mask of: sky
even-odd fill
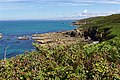
[[[53,20],[51,19],[56,20],[75,19],[80,19],[89,17],[100,16],[109,15],[117,13],[120,13],[120,0],[0,0],[0,20]]]

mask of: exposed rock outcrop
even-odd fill
[[[49,33],[41,34],[37,34],[37,37],[36,34],[32,36],[34,37],[36,38],[33,38],[35,41],[36,42],[41,46],[50,47],[56,47],[60,45],[60,44],[65,45],[67,45],[75,43],[78,41],[84,41],[83,34],[81,29],[76,29],[74,30],[62,32],[57,32]]]

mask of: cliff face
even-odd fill
[[[74,23],[75,25],[79,27],[84,29],[84,36],[86,39],[91,38],[93,40],[97,40],[102,41],[111,39],[117,36],[119,37],[120,36],[120,32],[117,30],[120,29],[119,25],[120,27],[120,14],[114,14],[109,16],[94,17],[80,20],[78,20],[75,22]],[[96,27],[96,31],[95,29]]]

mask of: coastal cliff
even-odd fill
[[[66,45],[73,44],[77,42],[81,42],[85,43],[83,42],[91,43],[95,41],[101,42],[104,41],[111,39],[117,36],[116,34],[111,34],[111,31],[113,27],[109,26],[110,24],[115,23],[119,23],[119,17],[120,15],[119,14],[113,15],[105,17],[106,16],[89,18],[86,19],[78,20],[72,23],[74,25],[80,27],[75,29],[74,30],[61,32],[46,33],[44,34],[35,34],[32,36],[37,38],[35,39],[34,39],[36,43],[37,43],[41,46],[57,47],[58,45],[63,44],[61,45]],[[110,21],[107,20],[109,19]],[[105,25],[107,26],[104,26]],[[39,38],[41,39],[38,39]]]
[[[84,19],[83,20],[87,21],[88,19],[89,23],[80,25],[78,23],[76,24],[80,27],[79,28],[71,31],[62,32],[50,33],[42,34],[38,34],[37,37],[41,37],[39,38],[40,39],[35,41],[39,44],[33,43],[36,48],[36,51],[31,52],[27,52],[21,55],[19,55],[13,58],[5,60],[0,60],[0,79],[2,80],[7,79],[14,80],[12,79],[19,80],[35,80],[33,79],[42,80],[120,80],[120,14],[116,14],[109,16],[99,17]],[[91,41],[89,40],[95,38],[97,38],[98,41],[100,38],[100,43],[89,45],[83,42],[82,41],[86,40]],[[50,47],[46,47],[40,46],[42,44],[49,44]],[[34,36],[33,34],[34,39],[37,39],[35,34]],[[92,34],[94,31],[94,29],[96,33]],[[64,45],[65,43],[70,45]],[[51,48],[49,48],[53,46],[55,46],[55,47]]]

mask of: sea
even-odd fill
[[[74,20],[17,20],[15,21],[0,21],[0,33],[4,35],[3,36],[1,40],[0,38],[0,59],[3,59],[4,57],[5,52],[6,54],[6,58],[10,58],[15,56],[19,54],[23,54],[26,51],[30,51],[30,52],[35,50],[35,48],[32,44],[34,41],[32,39],[26,40],[18,40],[17,38],[21,36],[27,36],[31,37],[32,35],[38,33],[36,34],[41,34],[51,32],[57,32],[61,31],[72,30],[76,28],[76,26],[71,25]]]

